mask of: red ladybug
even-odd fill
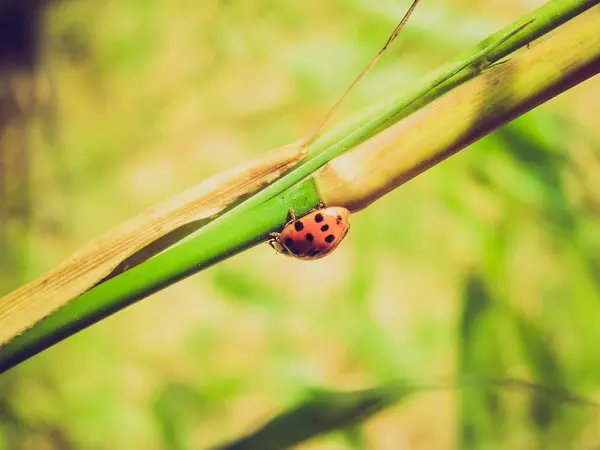
[[[270,233],[274,237],[268,242],[277,252],[296,258],[310,260],[322,258],[332,252],[340,243],[349,231],[350,225],[349,219],[350,213],[345,207],[329,207],[325,208],[323,204],[319,204],[317,208],[301,218],[296,219],[293,209],[289,210],[291,219],[280,233]]]

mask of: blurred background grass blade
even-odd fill
[[[495,312],[494,303],[482,278],[476,274],[472,274],[467,280],[464,296],[460,325],[460,344],[458,365],[461,377],[476,378],[485,378],[493,374],[500,374],[504,372],[498,337],[494,328],[496,324],[494,320]],[[460,390],[459,448],[470,449],[477,449],[489,445],[489,441],[497,441],[502,433],[502,428],[496,425],[505,422],[506,413],[499,397],[499,391],[490,387],[477,390]]]
[[[530,389],[524,384],[521,398],[493,383],[476,390],[467,389],[461,390],[460,448],[481,448],[489,446],[507,446],[511,442],[513,425],[522,420],[531,425],[533,433],[530,440],[541,449],[559,445],[568,446],[575,438],[573,424],[562,420],[564,411],[570,409],[582,415],[587,411],[579,401],[570,401],[571,396],[553,395],[565,390],[567,383],[563,374],[564,370],[557,358],[551,342],[545,339],[541,326],[533,323],[517,313],[498,303],[484,279],[473,275],[465,288],[461,338],[462,342],[459,360],[462,375],[475,380],[484,380],[507,373],[515,360],[521,360],[527,367],[527,377],[532,380],[533,385],[541,388]]]
[[[563,386],[565,382],[562,368],[555,354],[553,344],[545,335],[540,325],[533,323],[526,318],[516,316],[515,321],[517,335],[522,344],[524,355],[524,360],[527,364],[534,380],[545,386]],[[548,437],[552,428],[557,422],[562,413],[562,405],[551,398],[533,393],[531,397],[529,411],[531,422],[539,431],[540,446],[548,446]]]
[[[367,419],[374,414],[412,394],[416,389],[407,388],[403,390],[391,386],[348,392],[341,392],[320,390],[312,392],[306,400],[302,401],[299,405],[279,414],[257,430],[237,441],[220,446],[214,450],[248,450],[255,449],[274,450],[290,448],[324,433],[347,429]]]
[[[191,448],[189,441],[185,438],[193,427],[193,421],[202,419],[202,415],[203,405],[206,401],[205,397],[199,392],[188,384],[182,383],[170,383],[157,393],[153,406],[156,419],[160,425],[161,433],[164,447],[173,450],[185,450]]]
[[[376,388],[347,392],[319,390],[309,390],[303,401],[298,405],[281,412],[251,433],[235,441],[215,447],[215,450],[278,449],[292,448],[323,434],[334,433],[349,443],[350,448],[369,448],[362,436],[368,421],[373,415],[382,413],[386,408],[410,409],[411,402],[420,395],[427,395],[434,391],[456,391],[462,402],[474,414],[470,417],[475,420],[469,425],[463,421],[462,433],[458,448],[481,448],[509,441],[508,434],[501,424],[511,421],[510,404],[516,398],[527,401],[530,397],[548,403],[556,412],[558,407],[570,408],[586,413],[600,410],[600,405],[554,383],[546,385],[541,383],[513,378],[491,377],[473,371],[468,375],[459,377],[453,382],[446,380],[413,383],[403,382],[386,383]],[[548,447],[548,426],[538,437],[541,448]],[[475,293],[478,288],[473,285],[469,288]]]

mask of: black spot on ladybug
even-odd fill
[[[342,218],[340,214],[338,212],[336,215],[336,220],[337,224],[341,223],[342,222]]]
[[[301,254],[300,250],[296,249],[293,249],[291,250],[294,255],[299,255]]]
[[[329,234],[331,235],[326,236],[325,240],[327,243],[331,243],[335,240],[335,236],[333,234]]]
[[[322,226],[321,229],[322,232],[326,232],[329,228],[329,225],[326,224]]]
[[[289,248],[290,247],[292,246],[294,242],[293,239],[292,239],[288,237],[289,238],[286,238],[284,242],[285,246]]]
[[[313,235],[311,233],[307,233],[305,237],[307,241],[312,242],[314,239]]]
[[[323,215],[320,213],[319,213],[315,215],[315,222],[319,223],[323,221]]]
[[[308,252],[308,256],[315,256],[320,252],[318,248],[313,248]]]
[[[294,227],[296,231],[300,231],[304,229],[304,227],[303,223],[299,220],[294,223]]]

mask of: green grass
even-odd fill
[[[598,227],[592,178],[595,173],[597,136],[588,99],[598,96],[595,79],[495,133],[356,216],[348,239],[330,259],[303,265],[273,254],[266,246],[251,250],[172,287],[76,335],[0,377],[2,395],[0,448],[37,448],[203,448],[235,440],[291,406],[314,386],[330,390],[363,388],[405,378],[423,382],[452,374],[522,376],[549,384],[559,382],[590,398],[597,397],[600,371],[596,356],[598,336]],[[286,57],[319,68],[308,74],[276,70],[290,42],[301,42],[314,31],[315,21],[334,22],[342,15],[335,34],[322,36],[323,54],[334,54],[340,41],[352,40],[354,27],[365,19],[365,7],[309,3],[300,11],[283,4],[271,9],[263,2],[246,9],[240,4],[181,12],[164,1],[142,6],[129,1],[125,12],[117,5],[76,5],[80,13],[97,16],[89,35],[86,28],[78,30],[100,65],[105,107],[98,106],[91,61],[72,65],[54,48],[60,107],[59,133],[70,176],[77,181],[68,194],[73,209],[61,210],[60,193],[43,195],[58,179],[40,167],[34,185],[42,208],[36,217],[30,273],[38,273],[64,258],[77,245],[144,207],[251,153],[295,139],[309,128],[337,93],[319,91],[317,78],[331,64],[317,55],[295,54]],[[483,389],[417,393],[358,427],[319,438],[322,448],[381,448],[386,438],[406,443],[413,436],[422,436],[421,448],[495,448],[589,448],[596,411],[524,392]],[[244,116],[235,104],[219,104],[218,97],[246,75],[265,73],[261,66],[270,68],[263,82],[284,85],[279,98],[263,111]],[[134,51],[135,26],[122,32],[123,49],[113,51],[112,17],[134,24],[148,15],[164,18],[156,32],[163,46],[153,52],[140,48],[139,73],[125,74],[133,63],[109,56]],[[365,33],[359,56],[345,56],[348,81],[380,41]],[[392,84],[394,77],[384,75],[403,53],[392,53],[373,74]],[[62,217],[63,233],[48,234],[43,227],[45,217]],[[210,39],[236,33],[220,54],[211,53]],[[264,47],[250,58],[235,49],[246,39]],[[437,62],[412,57],[409,72],[423,72]],[[352,101],[357,110],[373,103],[372,96],[358,92]],[[60,36],[63,11],[56,9],[50,17],[56,34]],[[417,45],[418,35],[408,29],[404,46]],[[195,58],[179,58],[179,47],[196,50]],[[42,155],[53,147],[37,139],[33,144]],[[264,38],[269,26],[276,28],[282,39]],[[166,66],[173,51],[184,68]],[[370,15],[367,19],[388,28],[391,21]],[[296,27],[290,30],[278,24],[291,16]],[[453,430],[461,430],[459,443],[451,440]],[[348,83],[339,79],[339,92]],[[296,84],[313,83],[310,90]],[[196,20],[211,27],[193,26]]]
[[[325,143],[317,142],[309,147],[309,157],[292,171],[226,212],[216,220],[206,225],[194,236],[120,275],[97,285],[39,323],[5,346],[0,354],[0,370],[6,370],[36,353],[136,301],[190,275],[267,239],[270,232],[278,229],[286,222],[288,209],[292,206],[300,217],[317,204],[321,197],[317,183],[305,179],[329,161],[369,138],[429,102],[439,97],[453,87],[479,74],[515,49],[568,20],[579,12],[591,6],[591,1],[570,2],[562,0],[554,0],[483,41],[473,49],[433,73],[417,88],[375,113],[370,112],[337,133],[336,140],[324,139]],[[503,123],[500,111],[497,120]]]

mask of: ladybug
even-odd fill
[[[298,259],[312,260],[321,258],[332,252],[340,243],[349,231],[350,225],[349,219],[350,213],[345,207],[325,207],[323,203],[319,203],[317,207],[301,218],[296,220],[294,210],[290,209],[290,220],[284,227],[281,233],[271,233],[272,239],[268,242],[276,251]]]

